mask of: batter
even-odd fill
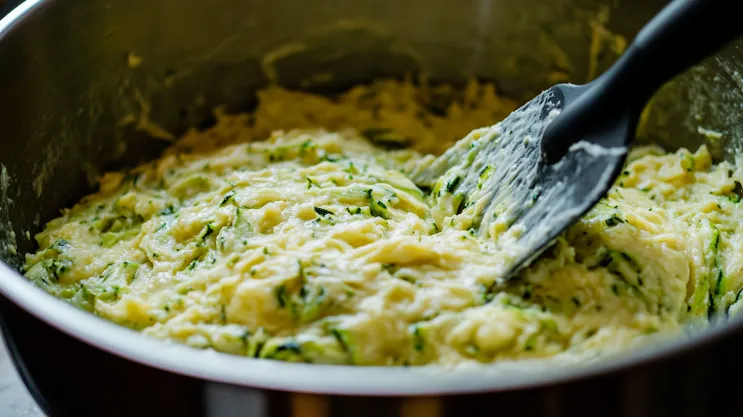
[[[260,104],[254,114],[229,115],[218,110],[216,125],[203,131],[190,130],[158,160],[124,172],[107,173],[100,179],[100,189],[50,222],[36,237],[40,250],[26,256],[25,277],[50,293],[99,316],[157,338],[238,355],[315,363],[398,366],[471,363],[575,354],[603,354],[623,350],[708,324],[711,318],[734,314],[741,309],[743,220],[739,206],[743,173],[734,163],[713,163],[706,148],[668,153],[654,147],[634,148],[624,171],[606,197],[517,279],[497,285],[499,255],[494,240],[479,237],[451,212],[444,218],[434,207],[432,196],[405,177],[417,164],[446,149],[471,130],[504,118],[517,105],[496,95],[493,86],[471,82],[465,89],[416,87],[409,83],[385,81],[355,88],[335,99],[271,87],[259,94]]]

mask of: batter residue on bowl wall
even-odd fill
[[[431,196],[408,179],[406,173],[478,127],[491,125],[514,109],[516,104],[497,96],[491,85],[472,83],[462,90],[385,81],[355,88],[335,99],[271,87],[261,92],[256,114],[217,114],[217,125],[203,131],[191,130],[158,160],[125,172],[108,173],[101,179],[100,190],[66,211],[36,236],[41,250],[27,256],[25,276],[52,294],[102,317],[154,337],[234,354],[291,361],[364,365],[454,364],[623,350],[661,336],[680,334],[685,324],[705,325],[713,313],[733,314],[741,307],[743,225],[739,208],[741,169],[726,162],[714,165],[706,148],[669,154],[653,146],[634,149],[625,170],[607,196],[516,280],[498,286],[499,254],[494,241],[478,237],[453,213],[434,210]]]

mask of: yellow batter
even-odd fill
[[[390,81],[353,89],[336,100],[271,87],[262,92],[256,114],[228,115],[219,112],[217,125],[202,132],[191,130],[158,160],[125,172],[109,173],[101,179],[99,192],[85,198],[38,234],[39,252],[27,255],[26,277],[51,293],[104,318],[156,337],[234,354],[293,361],[363,365],[454,364],[623,350],[661,336],[680,334],[685,324],[705,325],[713,313],[732,314],[738,310],[743,278],[743,211],[738,209],[743,171],[730,163],[713,164],[706,148],[669,154],[653,147],[635,148],[623,173],[605,199],[564,234],[555,245],[516,280],[495,286],[499,262],[495,241],[482,239],[456,221],[436,218],[431,197],[404,176],[428,153],[439,153],[477,127],[491,125],[515,108],[515,104],[496,95],[492,86],[472,83],[464,90],[422,87]]]

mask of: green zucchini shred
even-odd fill
[[[389,219],[389,211],[386,205],[380,200],[375,200],[372,189],[367,189],[367,195],[370,213],[372,216],[377,217],[384,219]]]
[[[448,193],[453,193],[461,181],[461,177],[457,176],[456,176],[450,180],[446,183],[446,188],[445,188]]]
[[[391,129],[385,128],[370,128],[361,132],[364,137],[377,146],[388,149],[402,149],[408,147],[412,144],[412,140],[395,132]]]
[[[346,356],[347,360],[349,364],[355,364],[358,362],[355,357],[355,353],[354,344],[350,332],[345,329],[333,328],[329,330],[331,334],[336,341],[339,346]]]
[[[613,227],[626,222],[617,214],[612,214],[610,217],[605,220],[605,224],[609,227]]]
[[[286,286],[282,284],[276,287],[274,291],[275,296],[278,304],[280,308],[285,308],[289,303],[289,298],[288,291]]]
[[[348,355],[333,337],[316,338],[300,341],[295,338],[287,337],[278,337],[269,339],[263,344],[258,355],[259,358],[278,360],[292,362],[299,362],[325,364],[348,364]]]
[[[229,191],[224,197],[220,203],[220,205],[218,206],[222,207],[227,204],[227,203],[233,199],[236,193],[233,191]]]
[[[480,173],[477,182],[477,189],[481,189],[484,184],[489,178],[492,173],[493,168],[492,165],[486,165]]]
[[[416,325],[411,325],[410,330],[412,337],[413,349],[417,352],[423,351],[426,345],[425,343],[424,334],[425,330],[419,325],[415,324]]]
[[[329,210],[314,206],[313,208],[316,214],[320,215],[318,216],[323,216],[334,215],[335,213]]]
[[[169,188],[169,192],[181,200],[191,198],[200,193],[208,190],[211,186],[210,179],[201,174],[193,174],[175,183]]]
[[[135,237],[139,234],[140,230],[138,229],[130,229],[125,231],[117,232],[108,232],[101,234],[100,246],[107,248],[111,248],[119,242],[129,240]]]
[[[253,230],[251,223],[249,222],[246,210],[241,208],[237,208],[235,216],[232,227],[234,230],[236,235],[242,237],[247,237],[251,235]]]

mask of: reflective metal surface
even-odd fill
[[[255,90],[273,80],[289,86],[304,86],[330,92],[375,77],[424,72],[434,81],[460,82],[472,76],[493,80],[504,94],[524,99],[565,78],[579,83],[600,72],[617,56],[610,48],[592,65],[590,49],[603,14],[608,13],[607,29],[631,37],[664,1],[616,2],[612,0],[449,0],[445,1],[337,0],[300,1],[296,0],[110,0],[106,1],[30,0],[0,22],[0,225],[0,257],[13,268],[20,266],[21,254],[34,248],[26,233],[33,235],[47,221],[91,189],[89,179],[94,173],[156,156],[167,143],[149,137],[130,120],[145,117],[177,135],[191,125],[208,124],[212,107],[223,103],[231,110],[248,109],[255,104]],[[333,367],[267,362],[203,352],[153,341],[74,309],[31,286],[10,268],[0,264],[0,293],[49,324],[102,349],[160,369],[240,385],[331,393],[396,395],[514,389],[569,380],[618,369],[689,348],[692,344],[725,337],[729,329],[713,330],[689,343],[684,341],[636,353],[598,366],[585,365],[567,370],[551,367],[537,368],[528,373],[501,371],[492,374],[438,373],[423,370]],[[640,133],[667,146],[695,146],[702,142],[698,126],[724,132],[722,144],[711,144],[719,157],[726,157],[724,143],[735,144],[742,133],[743,78],[737,72],[743,68],[740,49],[736,46],[687,74],[661,92]],[[129,65],[129,55],[143,58],[138,67]],[[329,83],[320,75],[330,72],[336,76]]]

